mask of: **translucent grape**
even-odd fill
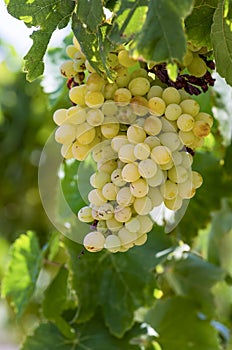
[[[128,86],[130,91],[133,96],[141,96],[145,95],[148,92],[150,88],[150,84],[149,80],[143,77],[139,77],[132,79],[129,84],[129,86]]]
[[[95,231],[88,233],[84,238],[83,244],[84,244],[85,249],[91,252],[97,252],[102,250],[104,246],[105,242],[105,238],[103,234],[97,231]]]
[[[91,208],[87,206],[83,207],[78,211],[78,217],[80,221],[90,223],[88,222],[92,222],[94,220],[92,216],[92,208]]]
[[[129,182],[133,182],[139,179],[140,178],[140,174],[138,170],[138,164],[136,163],[127,163],[122,169],[122,177],[124,181]]]
[[[155,116],[151,116],[147,118],[146,119],[144,125],[144,129],[148,135],[153,136],[158,135],[160,132],[162,128],[162,123],[160,119]]]
[[[138,166],[138,170],[140,174],[143,178],[148,179],[154,177],[157,171],[157,166],[155,162],[151,159],[147,159],[140,161]]]
[[[141,178],[135,181],[130,184],[130,190],[133,196],[137,198],[141,198],[147,195],[149,188],[147,181]]]

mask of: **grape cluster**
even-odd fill
[[[74,45],[68,48],[69,55],[74,60],[81,60],[77,65],[78,69],[88,68],[83,73],[85,77],[80,85],[72,86],[69,92],[69,96],[74,105],[67,109],[59,109],[54,113],[53,118],[58,127],[55,134],[56,141],[62,144],[61,152],[63,157],[67,159],[74,158],[80,161],[85,160],[90,153],[98,169],[90,178],[90,183],[93,189],[88,194],[89,205],[82,208],[78,213],[79,220],[90,224],[90,231],[85,237],[83,242],[86,249],[92,252],[100,251],[105,248],[112,252],[123,252],[136,245],[143,245],[147,239],[147,233],[153,228],[153,222],[149,214],[163,203],[169,209],[174,211],[180,209],[184,200],[193,197],[197,189],[202,183],[202,176],[197,172],[191,170],[193,158],[187,149],[193,150],[203,145],[204,139],[210,132],[213,122],[212,117],[208,114],[200,111],[199,104],[190,97],[185,91],[170,87],[163,88],[157,84],[153,76],[148,73],[145,69],[138,67],[138,62],[131,58],[127,50],[121,47],[115,52],[110,54],[109,61],[116,77],[114,82],[109,82],[104,75],[100,76],[91,67],[78,47],[78,43],[74,40]],[[62,73],[68,78],[73,77],[75,80],[77,70],[71,71],[70,64],[62,64]]]

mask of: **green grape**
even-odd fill
[[[137,237],[136,233],[128,231],[125,227],[124,227],[119,230],[118,235],[119,238],[123,247],[128,249],[133,247],[134,245],[134,243],[137,238]]]
[[[195,136],[193,132],[191,131],[185,132],[180,130],[179,132],[179,136],[182,143],[186,146],[192,148],[194,144],[195,140]]]
[[[123,227],[123,223],[118,221],[113,217],[111,219],[107,220],[106,221],[107,228],[108,228],[111,232],[116,233]]]
[[[195,122],[194,117],[190,115],[185,113],[179,116],[177,121],[177,125],[179,129],[185,132],[191,131],[193,129]]]
[[[104,220],[99,220],[96,227],[97,231],[103,234],[107,233],[108,229],[106,223],[106,221]]]
[[[198,103],[194,100],[190,99],[185,99],[187,100],[183,100],[180,104],[181,109],[182,107],[182,111],[183,113],[192,115],[194,117],[199,113],[200,109],[200,107]]]
[[[59,126],[65,122],[66,120],[66,114],[67,110],[63,108],[56,110],[53,115],[53,119],[55,123]]]
[[[77,140],[80,144],[87,145],[91,143],[95,138],[96,134],[95,128],[94,128],[91,126],[86,122],[85,123],[78,125],[77,131],[76,134]]]
[[[118,157],[122,162],[127,163],[132,163],[137,160],[134,154],[134,145],[130,144],[126,144],[120,147],[118,154]]]
[[[141,96],[146,95],[150,88],[150,83],[148,79],[143,77],[137,77],[130,81],[129,86],[128,86],[130,91],[133,96]]]
[[[138,170],[138,164],[136,163],[129,163],[125,165],[124,165],[122,169],[122,177],[124,181],[129,182],[133,182],[139,179],[140,178],[140,174]]]
[[[130,101],[132,97],[130,90],[129,90],[126,88],[119,88],[115,91],[114,96],[114,101],[118,103],[118,105],[123,106],[125,106],[130,103]]]
[[[151,87],[148,93],[147,94],[147,99],[149,100],[154,97],[158,97],[161,98],[162,96],[163,91],[162,87],[155,85],[151,86]]]
[[[78,51],[78,50],[75,45],[68,45],[66,48],[66,52],[67,56],[68,56],[73,59],[75,55]]]
[[[181,164],[183,166],[187,169],[191,169],[190,168],[192,165],[193,161],[193,157],[190,153],[186,152],[181,152],[182,159]]]
[[[138,116],[145,116],[147,114],[148,108],[148,102],[146,98],[141,96],[136,96],[132,98],[130,102],[131,104],[132,111]]]
[[[82,85],[73,87],[72,87],[69,92],[69,97],[72,102],[81,106],[85,106],[85,98],[87,89],[85,84]]]
[[[103,78],[96,73],[91,73],[86,80],[86,86],[88,91],[101,91],[106,82]]]
[[[157,207],[161,205],[163,201],[163,196],[162,196],[160,191],[159,188],[155,187],[150,187],[149,189],[148,196],[150,199],[152,204],[152,208],[153,208]]]
[[[105,242],[105,238],[103,234],[97,231],[93,231],[93,232],[88,233],[84,238],[83,244],[86,249],[87,250],[91,252],[97,252],[102,250],[104,246]]]
[[[102,188],[102,193],[103,195],[106,199],[111,201],[116,200],[117,192],[118,194],[119,187],[117,187],[114,183],[110,182],[106,183]]]
[[[118,135],[120,126],[118,121],[116,117],[105,117],[104,119],[104,123],[102,124],[100,128],[101,128],[101,132],[104,137],[108,139],[111,139]]]
[[[59,143],[64,144],[71,143],[75,140],[76,136],[76,127],[70,124],[62,124],[62,125],[58,127],[55,133],[55,140]]]
[[[166,118],[171,121],[177,120],[182,113],[182,110],[180,106],[179,105],[179,104],[172,103],[170,104],[166,107],[165,114]]]
[[[114,137],[113,138],[111,141],[111,146],[114,151],[118,153],[120,149],[123,145],[128,144],[128,140],[126,135],[118,135]]]
[[[99,172],[104,171],[109,173],[110,174],[115,170],[117,169],[117,159],[112,159],[108,160],[103,160],[99,162],[98,161],[97,168]]]
[[[106,203],[102,205],[98,208],[98,215],[101,221],[102,220],[108,220],[112,218],[114,213],[114,209],[112,205],[110,203]]]
[[[175,166],[168,170],[168,178],[172,181],[176,183],[180,183],[185,182],[188,178],[189,177],[189,173],[186,169],[186,168],[180,165],[179,166]]]
[[[119,50],[118,57],[119,64],[121,64],[123,66],[128,68],[133,66],[137,63],[136,60],[135,60],[129,56],[129,52],[126,50],[121,50],[120,52]]]
[[[147,135],[152,136],[158,135],[160,132],[162,128],[162,123],[160,119],[155,116],[151,116],[147,118],[146,119],[144,123],[144,129],[147,134]]]
[[[147,195],[149,188],[148,184],[147,183],[145,179],[139,178],[139,179],[135,181],[130,183],[130,190],[132,195],[137,198],[141,198]]]
[[[138,169],[141,176],[142,177],[146,179],[148,179],[154,177],[157,171],[157,164],[151,159],[144,159],[146,160],[142,160],[139,162]]]
[[[147,196],[145,196],[141,198],[136,198],[133,204],[134,210],[135,210],[137,214],[142,215],[146,215],[150,213],[152,209],[152,203],[151,199]]]
[[[159,137],[162,145],[168,147],[168,149],[172,152],[173,152],[183,147],[183,146],[177,134],[173,132],[166,132],[162,134]]]
[[[121,242],[118,236],[116,235],[110,234],[112,235],[107,236],[105,242],[105,248],[110,251],[110,252],[115,253],[119,251],[121,246]]]
[[[193,58],[190,64],[186,66],[190,74],[196,77],[202,77],[206,74],[207,70],[207,68],[206,64],[202,58],[197,54],[193,54]]]
[[[193,59],[193,54],[191,50],[187,49],[187,51],[183,58],[183,64],[185,67],[189,65],[189,63],[190,65]]]
[[[135,217],[139,220],[140,224],[140,229],[139,234],[143,234],[142,235],[151,231],[153,227],[153,222],[149,216],[141,216],[139,215]]]
[[[101,189],[95,189],[91,190],[88,194],[88,199],[91,204],[92,205],[96,206],[100,206],[106,203],[107,200],[105,198],[102,193]]]
[[[104,98],[103,94],[99,91],[90,91],[86,93],[85,98],[85,103],[88,107],[93,108],[100,108],[104,102]]]
[[[94,127],[97,126],[101,125],[104,121],[104,116],[103,112],[99,109],[90,109],[87,113],[87,117],[86,119],[89,125]]]
[[[128,84],[130,80],[130,75],[127,69],[128,68],[126,68],[122,66],[119,66],[115,68],[117,75],[115,81],[118,87],[121,88],[127,87]]]
[[[144,160],[148,158],[150,155],[150,148],[148,144],[144,143],[137,143],[139,144],[135,145],[134,150],[134,154],[136,158],[136,159],[140,160]]]
[[[161,144],[159,138],[157,136],[153,136],[151,135],[147,137],[146,138],[144,141],[144,143],[148,145],[150,148],[151,151],[154,147],[162,145]]]
[[[160,165],[164,165],[170,162],[172,158],[171,152],[169,148],[161,145],[162,146],[157,146],[152,149],[151,154],[151,159],[153,159],[156,163]]]
[[[140,228],[140,222],[137,217],[132,217],[130,220],[125,223],[125,228],[130,232],[139,232]]]
[[[115,207],[114,214],[115,219],[120,222],[124,223],[130,220],[131,216],[132,216],[132,212],[130,207],[123,207],[119,205]]]
[[[122,176],[122,169],[118,169],[118,168],[114,170],[111,175],[111,180],[116,186],[121,187],[125,185],[126,185],[126,180],[125,182]]]
[[[92,175],[90,179],[90,183],[92,187],[100,189],[103,189],[104,185],[110,182],[111,178],[109,173],[105,172],[101,171],[103,172],[96,172],[93,174]]]
[[[66,60],[60,67],[60,69],[61,75],[69,79],[70,78],[74,77],[77,73],[77,72],[74,67],[74,62],[71,60]]]
[[[175,198],[178,194],[178,185],[170,180],[168,180],[163,184],[161,185],[160,189],[161,193],[165,200],[166,199],[171,200]]]
[[[115,82],[111,83],[107,82],[109,83],[106,83],[103,87],[103,94],[105,99],[108,100],[113,100],[115,92],[119,87]]]
[[[161,118],[162,126],[162,131],[165,132],[177,132],[178,130],[177,123],[176,121],[172,121],[165,118],[167,117],[163,117]]]
[[[117,115],[118,113],[118,109],[117,105],[113,100],[109,99],[105,101],[102,106],[101,109],[103,113],[106,117],[112,117]]]
[[[164,114],[166,107],[165,101],[162,98],[158,97],[153,97],[148,100],[148,106],[150,113],[154,115],[155,116],[162,116]]]
[[[171,210],[175,211],[180,209],[182,207],[183,203],[183,202],[182,198],[178,195],[173,199],[171,200],[165,199],[164,202],[165,206],[170,210]]]
[[[183,199],[188,199],[192,198],[195,194],[196,193],[196,189],[193,186],[190,179],[189,179],[182,183],[179,183],[178,186],[178,195]]]
[[[139,68],[135,70],[130,74],[130,81],[138,77],[148,78],[148,74],[146,70],[143,68]]]
[[[164,172],[158,167],[157,166],[157,170],[154,176],[150,178],[146,179],[149,186],[154,187],[156,187],[163,183],[165,178],[164,177]]]
[[[129,141],[130,142],[134,144],[140,143],[144,141],[146,137],[146,132],[140,127],[136,125],[130,125],[127,130],[127,137]]]
[[[68,123],[78,125],[83,123],[86,121],[87,113],[86,115],[86,110],[79,106],[71,106],[66,112],[66,120]]]
[[[89,223],[95,220],[93,218],[92,215],[92,208],[88,207],[90,206],[84,206],[86,207],[82,207],[78,212],[78,217],[80,221]]]
[[[162,98],[166,104],[166,105],[173,104],[179,104],[181,99],[180,95],[178,90],[173,87],[169,87],[165,88],[162,94]]]
[[[134,197],[131,193],[130,188],[128,187],[124,187],[120,188],[117,194],[116,199],[117,203],[122,207],[131,206],[129,205],[133,204],[135,198]]]

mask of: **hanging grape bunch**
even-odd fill
[[[79,220],[88,224],[90,229],[83,242],[86,249],[94,253],[105,248],[112,252],[124,252],[135,245],[139,246],[145,243],[154,223],[149,214],[163,203],[166,208],[175,211],[181,208],[184,200],[192,198],[202,183],[202,176],[191,168],[193,160],[192,151],[203,145],[204,139],[210,132],[213,122],[211,115],[201,111],[198,103],[180,86],[175,87],[166,74],[165,65],[142,64],[130,57],[125,47],[121,46],[117,51],[110,53],[108,60],[115,77],[114,82],[108,80],[105,74],[99,75],[91,66],[82,52],[79,44],[74,37],[73,45],[69,45],[66,51],[70,59],[61,65],[61,74],[68,79],[69,97],[73,105],[67,109],[58,109],[54,114],[53,118],[58,127],[55,134],[56,141],[62,145],[61,153],[64,158],[84,161],[90,154],[96,164],[98,170],[89,178],[92,189],[88,195],[89,204],[78,211]],[[206,63],[197,53],[193,53],[189,48],[183,63],[196,78],[204,80],[208,73]],[[161,81],[167,83],[164,87]]]

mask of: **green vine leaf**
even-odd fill
[[[227,17],[228,14],[225,7],[228,1],[224,0],[219,0],[217,8],[214,15],[214,20],[212,26],[211,39],[212,41],[217,72],[223,77],[224,77],[229,85],[232,85],[232,39],[231,41],[232,33],[232,24],[231,19]]]
[[[75,6],[75,2],[71,0],[34,0],[30,1],[24,0],[9,0],[7,9],[10,14],[18,19],[23,20],[28,27],[36,27],[36,30],[32,33],[31,37],[33,40],[33,45],[25,57],[25,70],[27,73],[27,78],[29,81],[33,81],[43,73],[44,67],[43,58],[53,32],[57,29],[62,29],[67,25],[69,21]]]
[[[16,240],[12,246],[10,260],[8,268],[2,284],[2,296],[9,299],[13,306],[17,315],[17,317],[21,317],[26,308],[35,289],[37,278],[39,273],[42,266],[42,258],[43,254],[40,249],[37,237],[35,233],[29,231],[27,234],[23,234]]]
[[[102,0],[88,0],[90,1],[82,0],[78,0],[77,12],[76,12],[78,19],[89,33],[96,33],[100,24],[101,24],[104,18],[104,14],[102,4]]]

